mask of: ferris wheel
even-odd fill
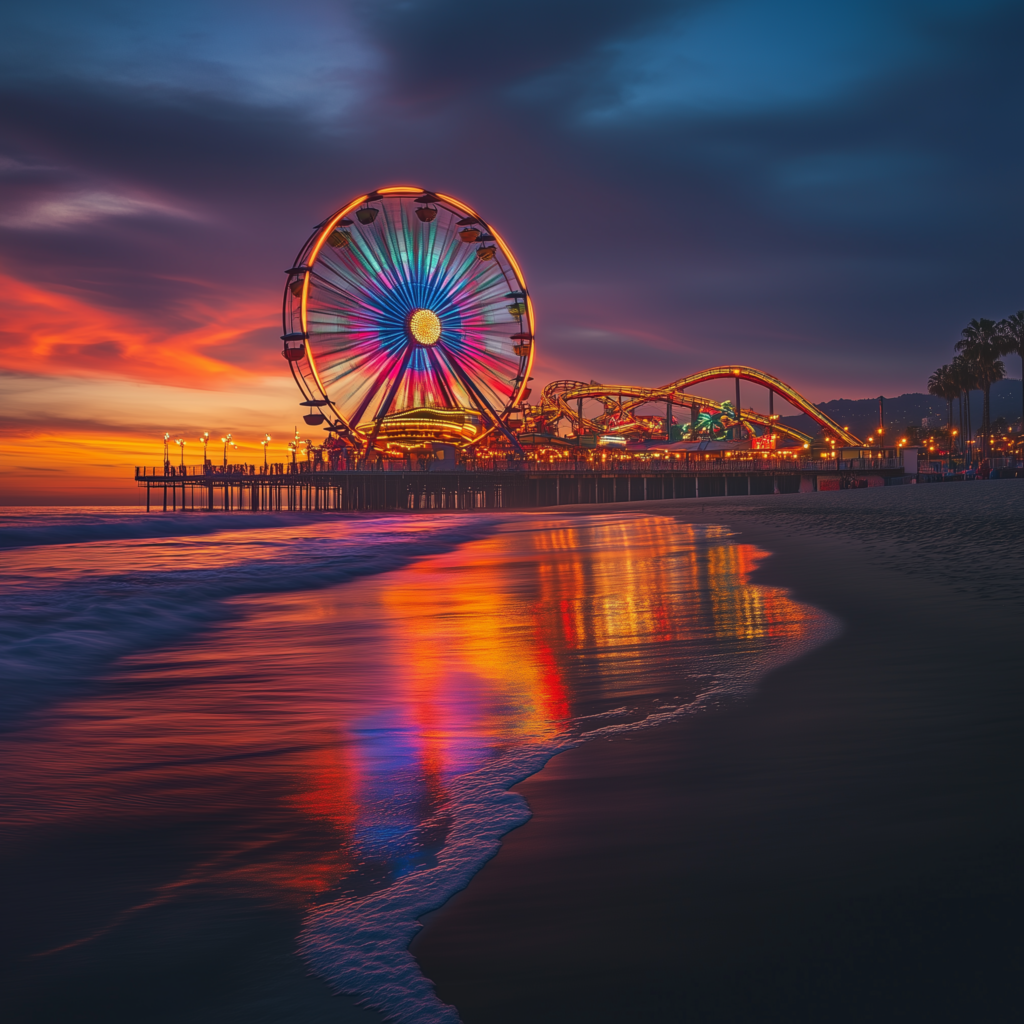
[[[316,228],[290,269],[284,295],[284,352],[308,410],[304,418],[310,426],[324,423],[344,441],[369,452],[377,444],[417,445],[431,439],[471,444],[495,431],[519,448],[506,423],[509,412],[529,395],[528,382],[533,361],[534,316],[524,277],[506,244],[475,211],[453,197],[409,185],[380,189],[355,198]]]

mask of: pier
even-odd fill
[[[918,479],[901,458],[800,461],[792,458],[687,460],[651,458],[600,462],[563,460],[548,462],[488,460],[454,466],[422,460],[361,463],[333,462],[256,465],[135,467],[137,485],[146,489],[146,511],[320,510],[337,511],[412,511],[546,508],[551,506],[802,492],[903,484]]]

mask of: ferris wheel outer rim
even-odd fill
[[[400,185],[380,188],[357,196],[324,221],[307,240],[300,250],[294,266],[305,265],[300,301],[299,318],[303,339],[304,359],[309,367],[318,389],[340,422],[350,434],[359,434],[359,425],[351,425],[345,416],[340,413],[324,386],[309,347],[308,320],[307,307],[312,268],[328,237],[345,215],[369,200],[371,195],[399,198],[428,192],[420,186]],[[438,200],[449,204],[478,220],[493,237],[509,265],[526,301],[528,326],[531,337],[530,349],[519,385],[510,398],[504,411],[493,413],[507,431],[504,417],[523,400],[523,395],[527,392],[535,356],[535,325],[534,308],[522,270],[504,239],[475,210],[456,198],[440,192],[432,191]],[[296,372],[296,367],[293,362],[289,368],[301,391],[306,392],[310,388]],[[493,423],[470,443],[478,443],[498,428],[498,423]],[[289,286],[286,282],[285,299],[286,304]]]

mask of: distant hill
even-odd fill
[[[884,399],[885,424],[889,428],[902,428],[910,424],[921,426],[924,418],[930,418],[929,427],[945,426],[948,403],[929,394],[911,393]],[[878,427],[878,402],[876,398],[856,400],[840,399],[819,403],[818,407],[840,425],[847,428],[860,438],[865,438]],[[1021,416],[1021,380],[1007,379],[993,385],[991,397],[993,419],[1003,415],[1011,424]],[[780,422],[814,436],[819,429],[807,415],[780,417]],[[971,414],[975,431],[981,423],[982,409],[982,394],[976,390],[971,396]],[[954,402],[954,418],[957,407]]]

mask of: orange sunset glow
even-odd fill
[[[62,289],[25,282],[9,274],[0,274],[7,326],[0,334],[0,396],[3,445],[0,455],[0,502],[9,505],[52,504],[138,504],[138,493],[132,478],[135,465],[161,463],[163,433],[186,440],[186,459],[201,462],[200,434],[205,431],[218,438],[230,430],[239,446],[234,461],[261,461],[260,441],[266,432],[281,439],[281,459],[297,418],[294,389],[279,356],[277,297],[269,288],[214,296],[208,282],[170,312],[157,316],[138,310],[111,308],[83,289]]]

